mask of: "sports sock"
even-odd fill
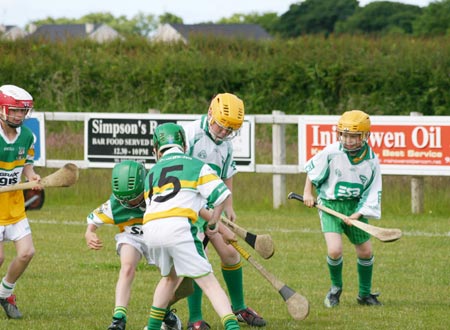
[[[222,317],[221,321],[223,325],[225,330],[239,330],[240,328],[238,321],[235,315],[233,314],[228,314],[223,317]]]
[[[198,321],[203,320],[202,311],[201,306],[202,308],[202,299],[203,293],[201,288],[194,281],[193,285],[194,289],[194,292],[189,296],[187,298],[189,310],[189,322],[194,322]]]
[[[160,330],[161,326],[167,310],[163,308],[159,308],[154,306],[152,306],[150,312],[150,316],[148,320],[147,329],[148,330]]]
[[[243,279],[242,260],[240,262],[234,265],[226,265],[222,264],[222,273],[229,293],[233,311],[241,310],[247,308],[244,301]]]
[[[4,277],[1,282],[0,287],[0,296],[1,298],[5,298],[9,297],[12,293],[14,289],[16,284],[14,283],[10,283],[5,280],[5,277]]]
[[[374,258],[374,256],[372,256],[372,257],[368,259],[364,259],[358,258],[357,261],[357,268],[359,280],[359,296],[362,297],[368,296],[371,292],[372,278]]]
[[[331,257],[327,256],[327,262],[329,270],[330,277],[332,285],[333,286],[341,288],[343,287],[342,273],[343,267],[343,257],[341,256],[340,258],[336,259],[332,259]]]
[[[123,306],[116,306],[114,310],[114,312],[113,317],[119,319],[124,318],[126,322],[127,312],[127,308]]]

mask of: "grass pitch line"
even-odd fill
[[[321,231],[315,229],[305,228],[294,229],[274,228],[270,228],[258,229],[250,228],[250,230],[265,230],[270,232],[289,233],[306,233],[321,234]],[[86,226],[86,221],[72,221],[50,220],[34,220],[29,218],[29,223],[44,224],[60,224],[78,226]],[[408,231],[402,233],[406,236],[415,237],[450,237],[450,232],[437,233],[433,233],[420,231]]]

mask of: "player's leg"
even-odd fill
[[[371,242],[368,240],[361,244],[355,245],[355,248],[357,256],[357,267],[359,283],[359,293],[357,299],[358,303],[362,305],[374,306],[381,305],[377,298],[378,294],[371,294],[372,283],[373,269],[374,259]]]
[[[243,281],[243,273],[242,262],[239,254],[234,247],[224,241],[223,236],[228,237],[233,237],[234,235],[227,227],[221,226],[220,230],[221,234],[214,235],[210,238],[211,242],[221,259],[222,274],[227,287],[230,298],[231,299],[232,309],[239,321],[244,322],[252,326],[257,326],[261,327],[266,325],[266,321],[256,312],[245,304]]]
[[[210,329],[210,325],[203,320],[202,309],[202,305],[203,293],[201,289],[194,280],[193,287],[194,289],[192,294],[187,297],[189,315],[188,319],[188,323],[187,330],[205,330]],[[199,231],[197,235],[199,239],[203,241],[205,237],[203,230],[203,224],[207,223],[203,220],[205,219],[199,218],[196,224]],[[205,253],[207,250],[205,246]]]
[[[207,296],[216,312],[220,317],[223,325],[226,330],[231,330],[240,329],[237,318],[233,313],[230,306],[230,302],[224,291],[215,277],[212,272],[207,275],[194,280],[201,288]]]
[[[150,316],[148,320],[147,329],[150,330],[157,330],[161,329],[162,324],[167,312],[167,307],[176,289],[179,284],[179,280],[173,268],[172,268],[168,276],[163,277],[158,284],[154,292],[152,306],[150,312]]]
[[[13,293],[16,283],[28,266],[35,253],[30,227],[27,218],[17,223],[4,227],[4,231],[2,234],[2,241],[6,238],[14,242],[16,252],[16,256],[9,265],[6,275],[3,278],[0,285],[0,303],[9,318],[21,318],[22,315],[16,304],[16,298]]]
[[[134,281],[136,267],[141,257],[140,253],[134,246],[124,243],[119,245],[118,251],[120,255],[121,268],[120,268],[118,280],[116,285],[115,300],[115,306],[113,314],[113,319],[111,324],[109,330],[124,328],[127,320],[127,308],[131,295],[132,282]]]

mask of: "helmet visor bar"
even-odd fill
[[[120,199],[113,194],[114,197],[124,208],[131,209],[137,208],[143,206],[145,202],[145,200],[143,197],[143,193],[140,194],[140,195],[133,199],[127,200],[129,199]]]

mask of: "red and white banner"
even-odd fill
[[[379,158],[383,174],[412,175],[450,175],[450,117],[424,116],[371,116],[371,134],[368,142]],[[338,137],[336,129],[339,116],[301,116],[299,120],[299,165],[302,170],[307,160],[330,143],[337,141]]]

